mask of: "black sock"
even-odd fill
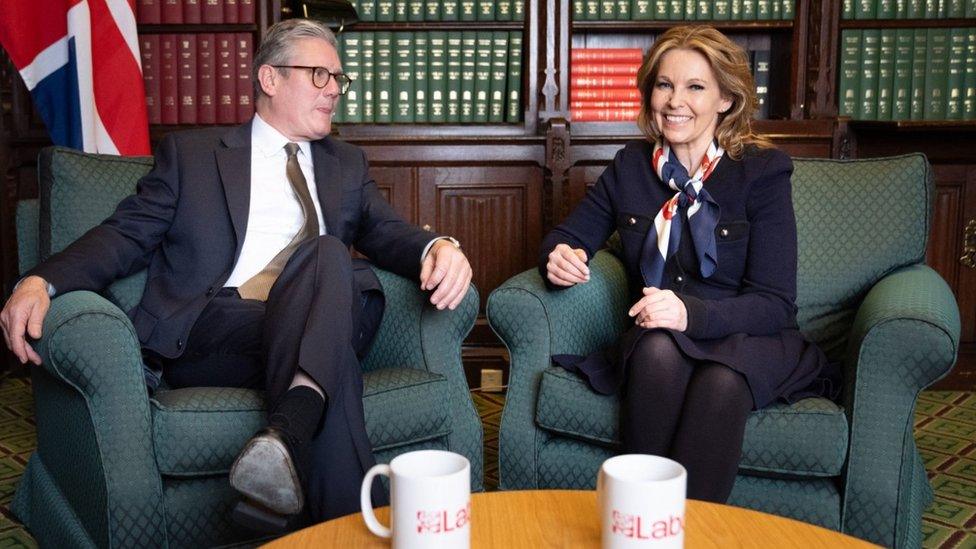
[[[285,434],[294,450],[305,446],[314,436],[325,409],[326,399],[315,390],[306,386],[297,386],[288,390],[275,407],[268,420],[269,426],[276,428]]]

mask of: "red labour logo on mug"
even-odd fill
[[[471,510],[470,500],[466,507],[460,509],[453,513],[447,510],[425,511],[422,510],[417,512],[417,532],[436,534],[448,533],[463,527],[470,522]]]
[[[639,515],[632,515],[613,510],[612,515],[612,530],[613,534],[635,539],[661,539],[678,535],[683,531],[683,517],[671,515],[664,519],[654,521],[645,519]]]

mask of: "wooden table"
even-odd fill
[[[538,490],[477,493],[472,495],[472,549],[486,548],[600,547],[601,539],[595,491]],[[691,548],[707,547],[726,548],[734,547],[805,548],[876,547],[868,542],[817,526],[773,515],[731,506],[687,500],[685,545]],[[319,524],[291,534],[264,546],[271,549],[298,547],[375,548],[389,547],[390,541],[375,536],[367,529],[361,515],[357,513]],[[377,510],[377,515],[383,524],[388,524],[389,510],[385,507]]]

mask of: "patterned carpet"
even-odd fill
[[[917,407],[915,427],[916,437],[937,497],[923,517],[923,547],[935,549],[976,549],[976,392],[923,392]],[[34,541],[10,513],[9,506],[19,478],[36,443],[29,379],[14,377],[0,377],[0,549],[36,547]],[[485,484],[488,489],[496,489],[498,481],[497,461],[498,429],[504,398],[503,394],[474,392],[473,398],[485,425]]]

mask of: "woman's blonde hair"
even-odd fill
[[[719,144],[731,158],[740,158],[745,146],[750,144],[760,147],[773,147],[769,139],[752,131],[752,120],[759,107],[753,78],[750,71],[746,52],[722,33],[709,26],[686,25],[671,28],[658,38],[647,55],[637,75],[637,85],[642,94],[642,103],[638,119],[638,125],[645,136],[652,141],[659,141],[662,136],[660,129],[656,127],[651,109],[651,97],[657,77],[662,57],[669,51],[679,49],[696,51],[705,57],[717,79],[720,91],[723,97],[732,99],[732,106],[724,113],[720,113],[715,133]]]

